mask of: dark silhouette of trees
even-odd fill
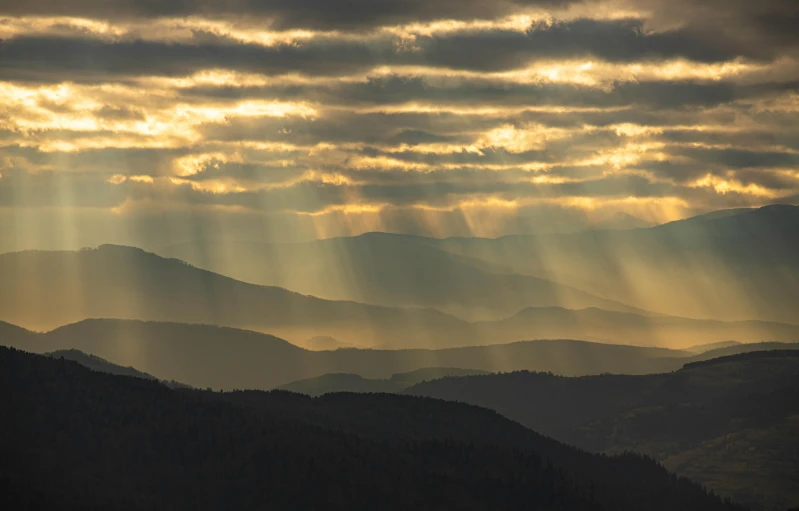
[[[615,457],[591,455],[542,437],[490,411],[472,406],[407,396],[371,394],[335,394],[316,399],[286,392],[219,392],[169,388],[153,380],[94,372],[68,360],[48,358],[0,347],[0,504],[5,509],[169,509],[407,509],[674,510],[736,510],[689,481],[670,474],[650,459],[633,453]]]

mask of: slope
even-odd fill
[[[302,349],[274,336],[248,331],[214,326],[120,320],[86,320],[19,342],[5,344],[29,351],[43,353],[72,348],[101,357],[118,365],[131,366],[162,379],[179,381],[196,387],[268,389],[295,381],[331,373],[357,374],[366,378],[385,379],[395,374],[431,367],[449,367],[484,371],[541,370],[571,375],[599,374],[605,372],[644,373],[675,369],[689,353],[673,350],[602,344],[564,340],[519,342],[510,344],[433,350],[414,349],[391,350],[340,349],[332,351],[311,351]]]
[[[468,319],[507,317],[525,307],[558,306],[571,308],[600,307],[610,310],[635,311],[632,307],[591,295],[574,288],[539,278],[496,271],[489,265],[466,256],[447,253],[434,246],[428,238],[382,233],[370,233],[354,237],[328,239],[305,243],[273,244],[240,242],[224,244],[204,242],[172,246],[160,251],[164,255],[180,258],[198,266],[248,282],[285,287],[292,290],[325,298],[395,306],[430,307]]]
[[[778,205],[726,214],[722,212],[645,229],[626,231],[595,231],[566,235],[534,236],[509,236],[497,239],[459,238],[431,241],[438,247],[456,255],[465,255],[509,272],[532,275],[574,286],[591,293],[648,310],[676,316],[733,320],[752,319],[797,323],[795,305],[799,300],[799,207]]]
[[[13,491],[0,493],[7,507],[18,509],[21,503],[53,509],[71,509],[78,503],[104,509],[430,509],[491,509],[594,510],[735,510],[690,481],[672,476],[650,460],[639,456],[603,457],[587,454],[540,436],[489,411],[463,405],[410,397],[383,395],[336,395],[319,401],[287,393],[220,393],[169,389],[151,381],[92,372],[74,363],[0,348],[0,398],[15,420],[0,423],[0,484]]]
[[[0,317],[15,324],[45,330],[84,319],[98,317],[206,323],[267,331],[291,339],[305,339],[319,335],[332,335],[356,344],[368,346],[378,343],[399,343],[411,337],[421,344],[432,344],[437,338],[463,337],[467,344],[471,341],[469,325],[455,318],[430,310],[408,310],[318,299],[274,287],[251,285],[196,268],[174,259],[166,259],[134,248],[105,245],[97,249],[74,252],[20,252],[0,255]]]
[[[682,370],[673,373],[638,376],[591,376],[579,378],[565,378],[549,374],[520,372],[507,374],[445,379],[422,383],[407,390],[410,394],[453,400],[491,408],[529,427],[560,440],[589,450],[610,453],[631,450],[651,455],[679,474],[687,475],[718,492],[759,509],[782,510],[799,504],[799,493],[794,483],[798,467],[795,454],[799,446],[791,429],[799,418],[799,350],[744,353],[729,357],[687,364]]]
[[[485,371],[453,368],[425,368],[403,373],[397,373],[386,379],[368,379],[356,374],[326,374],[318,377],[300,380],[283,385],[278,389],[305,394],[314,397],[329,393],[340,392],[379,393],[398,393],[409,387],[422,382],[452,376],[465,376],[483,374],[489,374]]]

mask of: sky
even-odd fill
[[[156,247],[180,240],[220,237],[282,241],[386,231],[437,236],[501,236],[505,234],[579,230],[621,212],[657,223],[719,209],[799,202],[799,4],[794,0],[248,0],[69,0],[0,0],[0,250],[27,248],[76,248],[108,241]]]

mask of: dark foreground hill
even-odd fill
[[[541,373],[518,372],[503,374],[442,379],[423,383],[408,389],[409,393],[485,406],[544,434],[591,451],[610,453],[632,450],[653,456],[672,470],[705,484],[717,492],[758,509],[783,510],[799,505],[799,435],[799,350],[747,353],[686,364],[685,368],[674,373],[636,376],[611,375],[567,378]]]
[[[96,373],[70,361],[43,357],[4,348],[0,350],[0,399],[6,420],[0,421],[0,499],[4,509],[195,509],[404,509],[486,509],[708,511],[736,509],[687,480],[673,476],[648,458],[632,455],[609,457],[587,454],[538,435],[490,411],[459,404],[406,396],[341,394],[318,399],[282,392],[240,392],[225,394],[193,390],[173,390],[149,380]]]

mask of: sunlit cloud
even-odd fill
[[[326,236],[384,229],[403,231],[405,224],[440,236],[524,232],[530,222],[517,221],[533,208],[557,207],[596,219],[621,211],[657,222],[724,207],[752,206],[799,197],[799,134],[795,119],[799,109],[799,45],[782,26],[763,26],[757,14],[781,4],[728,6],[719,0],[709,0],[713,7],[725,6],[717,20],[695,2],[652,0],[541,1],[369,2],[357,13],[312,0],[315,9],[299,10],[293,2],[247,3],[234,12],[228,6],[190,1],[169,9],[132,0],[119,1],[112,9],[101,3],[35,0],[1,10],[0,24],[0,199],[16,208],[90,208],[122,218],[143,211],[249,215],[302,228],[284,230]]]

